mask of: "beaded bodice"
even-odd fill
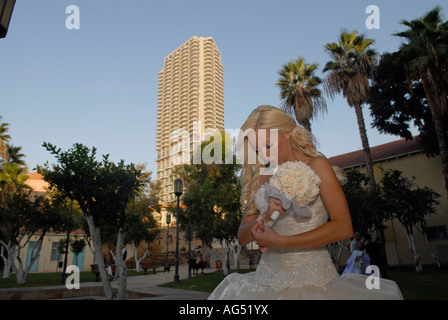
[[[307,285],[312,285],[323,286],[328,282],[339,277],[326,247],[317,247],[319,248],[301,249],[290,249],[270,248],[262,257],[256,272],[256,280],[264,284],[270,286],[276,291],[280,291],[287,287],[301,287]],[[322,225],[328,221],[328,213],[319,195],[316,200],[309,205],[311,212],[311,216],[307,217],[299,216],[292,212],[281,215],[275,222],[272,229],[281,235],[288,236],[299,234],[312,230]],[[266,210],[268,206],[266,199],[263,194],[265,186],[261,186],[257,192],[254,199],[256,207],[262,212]]]

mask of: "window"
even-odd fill
[[[445,225],[443,225],[441,226],[427,227],[426,230],[428,241],[447,240],[448,238],[448,234],[447,229]]]
[[[59,261],[61,260],[61,256],[57,249],[58,245],[58,242],[52,242],[51,257],[50,261]]]

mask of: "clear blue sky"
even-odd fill
[[[193,36],[213,37],[221,53],[224,73],[225,128],[234,130],[240,127],[252,109],[262,104],[280,105],[279,92],[276,86],[277,72],[283,64],[302,55],[309,63],[318,63],[321,70],[329,58],[322,45],[336,41],[341,29],[356,30],[376,40],[375,48],[379,53],[397,51],[401,40],[391,34],[405,29],[400,23],[401,18],[409,20],[419,17],[440,3],[445,21],[448,14],[447,2],[428,0],[369,0],[318,0],[312,1],[290,0],[169,0],[128,0],[124,1],[88,0],[17,0],[7,37],[0,40],[0,115],[9,123],[13,146],[22,146],[28,166],[32,169],[54,159],[41,145],[45,140],[65,149],[77,142],[97,147],[99,155],[109,153],[112,160],[147,164],[147,168],[155,173],[155,137],[157,98],[157,76],[163,65],[164,57]],[[355,114],[342,97],[337,97],[334,101],[327,99],[328,113],[312,122],[312,129],[319,142],[319,150],[328,157],[357,150],[361,147]],[[399,137],[380,134],[370,126],[371,120],[368,108],[363,108],[371,146],[393,141]],[[370,30],[365,27],[367,5],[374,4],[380,8],[380,30]],[[80,10],[80,30],[66,29],[66,8],[70,5],[77,5]]]

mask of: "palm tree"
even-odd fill
[[[23,158],[25,155],[21,153],[21,151],[22,147],[16,147],[12,145],[7,145],[7,147],[9,158],[9,163],[13,163],[17,164],[21,166],[25,166],[26,164]]]
[[[281,90],[280,96],[283,102],[283,109],[287,112],[294,115],[297,121],[310,132],[311,128],[310,120],[315,116],[317,112],[326,112],[326,103],[322,96],[321,91],[318,87],[322,82],[320,78],[314,75],[318,65],[316,64],[307,64],[302,56],[298,60],[292,61],[284,65],[278,73],[281,76],[276,84]]]
[[[24,170],[19,164],[13,163],[7,163],[2,165],[2,169],[0,172],[0,202],[4,201],[5,193],[14,193],[18,190],[22,188],[29,188],[25,185],[25,181],[29,178],[25,173],[24,175]]]
[[[2,116],[0,116],[0,156],[3,160],[3,162],[9,162],[8,148],[6,144],[7,143],[9,142],[11,138],[10,135],[6,134],[7,133],[9,124],[7,123],[3,123],[1,122]]]
[[[444,127],[443,119],[447,117],[448,105],[448,21],[442,22],[440,14],[441,8],[439,5],[422,17],[411,21],[402,20],[401,23],[409,28],[405,31],[394,34],[405,39],[407,43],[402,44],[399,51],[408,63],[409,73],[408,77],[409,81],[421,81],[432,117],[436,131],[442,163],[442,168],[445,179],[445,187],[448,195],[448,137]]]
[[[362,105],[368,101],[369,97],[369,79],[378,60],[378,53],[369,47],[374,43],[374,39],[367,39],[364,34],[359,34],[355,31],[349,32],[342,30],[338,43],[327,43],[324,47],[329,53],[332,59],[325,64],[324,72],[330,72],[324,81],[324,87],[329,96],[333,99],[336,93],[342,93],[347,100],[350,107],[354,107],[357,119],[369,181],[369,186],[370,190],[376,190],[377,186],[375,182],[373,166],[367,134],[362,109]]]

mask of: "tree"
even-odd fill
[[[377,188],[374,175],[373,166],[370,150],[362,109],[362,105],[368,101],[369,95],[369,81],[374,67],[377,63],[378,56],[375,50],[369,48],[375,40],[366,38],[364,34],[359,34],[355,31],[350,32],[342,31],[338,43],[327,43],[324,47],[330,55],[332,59],[326,63],[323,72],[329,72],[328,76],[324,79],[324,87],[331,98],[334,98],[335,94],[340,93],[346,98],[349,106],[355,108],[359,131],[362,143],[367,172],[369,177],[369,188],[373,190]]]
[[[448,21],[443,22],[440,15],[441,7],[437,6],[422,17],[411,21],[403,20],[400,22],[408,28],[408,30],[394,34],[403,38],[408,42],[402,44],[399,51],[407,62],[408,72],[408,80],[421,82],[431,114],[437,136],[442,164],[442,169],[445,180],[445,187],[448,197],[448,134],[446,129],[446,125],[448,108]]]
[[[20,147],[13,147],[8,144],[11,138],[7,133],[9,124],[5,123],[0,123],[0,208],[1,212],[0,219],[1,223],[0,230],[0,254],[4,263],[3,278],[9,278],[9,273],[12,266],[18,273],[18,282],[22,283],[26,282],[26,278],[29,270],[23,270],[23,265],[20,259],[20,250],[29,242],[21,242],[29,233],[33,233],[34,228],[28,224],[28,229],[23,225],[29,215],[33,215],[34,210],[40,209],[39,207],[35,207],[30,196],[30,188],[24,184],[28,177],[25,173],[25,164],[20,153]],[[36,259],[39,256],[40,248],[36,247],[34,251]],[[41,203],[41,198],[36,201]],[[29,207],[29,212],[25,209]]]
[[[47,232],[51,230],[56,231],[62,230],[67,222],[67,216],[61,208],[52,204],[48,199],[43,196],[32,198],[30,188],[20,187],[14,192],[7,192],[0,208],[0,243],[6,251],[7,255],[3,278],[9,277],[9,270],[11,265],[16,275],[17,283],[21,285],[26,284],[27,276],[32,266],[39,256],[42,243]],[[30,244],[30,239],[37,234],[38,238],[33,245],[27,264],[24,264],[21,258],[21,250]]]
[[[383,221],[389,218],[387,211],[384,206],[385,202],[383,198],[383,195],[379,189],[371,190],[369,187],[369,179],[365,174],[355,170],[351,170],[345,173],[345,178],[342,184],[342,188],[345,194],[349,208],[352,220],[354,230],[361,233],[363,235],[372,234],[375,230],[377,235],[379,244],[381,249],[381,256],[387,267],[386,243],[385,242],[384,233],[385,227]],[[385,277],[386,276],[385,271],[382,271]],[[339,265],[339,260],[337,259],[337,265]]]
[[[22,159],[24,155],[20,153],[21,147],[14,147],[8,144],[12,138],[7,134],[9,123],[0,123],[0,198],[1,203],[4,198],[6,192],[15,192],[20,186],[24,186],[25,181],[29,177],[25,174],[25,163]],[[0,122],[2,118],[0,115]]]
[[[239,269],[239,256],[243,247],[236,238],[242,217],[242,211],[238,203],[233,209],[228,208],[220,208],[222,216],[221,219],[216,219],[212,228],[215,241],[219,242],[223,250],[222,255],[216,255],[222,261],[224,273],[226,276],[230,267],[228,262],[229,260],[229,252],[232,251],[234,255],[234,268]],[[236,204],[231,200],[234,199],[239,199],[238,194],[234,193],[239,191],[235,189],[232,192],[226,193],[233,199],[225,200],[221,203],[228,204]],[[214,253],[208,246],[210,253]]]
[[[18,164],[14,163],[4,163],[0,172],[0,202],[4,199],[6,193],[15,193],[19,188],[23,187],[28,177],[24,172],[24,168]]]
[[[21,166],[25,166],[26,164],[23,158],[25,155],[21,153],[21,151],[22,147],[17,147],[8,144],[7,146],[9,159],[9,163],[12,163],[17,164]]]
[[[371,234],[377,226],[383,226],[383,221],[389,217],[384,207],[384,203],[380,190],[371,191],[368,187],[368,178],[365,174],[355,170],[351,170],[345,173],[345,181],[342,185],[343,190],[347,200],[352,220],[354,230],[361,233],[362,235]]]
[[[182,202],[185,206],[180,215],[180,224],[183,228],[187,224],[193,224],[196,237],[202,240],[202,247],[216,256],[224,262],[224,271],[227,272],[227,261],[229,250],[234,248],[231,244],[232,240],[236,238],[238,228],[235,228],[235,221],[241,218],[241,207],[239,203],[240,191],[237,175],[240,169],[240,165],[236,164],[236,156],[233,154],[232,162],[224,164],[224,156],[233,140],[223,132],[216,131],[213,140],[202,143],[199,151],[203,155],[209,149],[211,158],[215,157],[215,152],[219,152],[222,157],[219,161],[207,164],[203,161],[199,164],[184,165],[176,172],[186,179],[187,188],[182,198]],[[217,238],[223,249],[221,256],[212,250],[212,243]],[[238,253],[242,250],[236,249]]]
[[[401,172],[397,170],[390,170],[385,172],[382,182],[385,207],[391,218],[396,218],[402,224],[406,231],[410,249],[414,257],[414,264],[417,271],[421,271],[422,267],[418,252],[415,247],[414,242],[414,228],[426,225],[425,219],[427,215],[435,213],[435,207],[438,203],[437,198],[441,196],[430,189],[426,187],[421,188],[416,186],[414,182],[415,177],[409,178],[403,177]]]
[[[410,81],[407,76],[408,72],[407,62],[399,51],[393,53],[386,53],[381,56],[379,65],[375,68],[374,75],[374,81],[370,89],[371,93],[369,101],[371,114],[373,120],[372,125],[382,133],[397,135],[408,140],[413,140],[413,135],[410,129],[412,124],[420,131],[417,140],[422,147],[423,152],[428,156],[434,156],[439,154],[439,148],[438,141],[432,117],[422,85],[420,81]],[[444,121],[446,131],[448,130],[448,126],[446,121]]]
[[[11,139],[10,135],[6,133],[8,130],[9,124],[7,123],[1,122],[2,117],[0,115],[0,157],[2,158],[2,162],[9,162],[9,157],[8,153],[7,144],[10,140]]]
[[[127,220],[129,225],[125,243],[133,243],[134,247],[134,256],[137,272],[140,272],[140,263],[148,254],[151,243],[157,238],[161,231],[158,227],[157,222],[153,215],[153,211],[160,211],[158,193],[153,190],[157,188],[157,184],[151,182],[150,187],[150,192],[142,195],[130,202],[126,210]],[[143,241],[149,244],[144,254],[139,259],[138,254],[139,245]]]
[[[56,157],[58,163],[50,168],[48,162],[42,167],[37,168],[51,188],[57,188],[64,196],[77,201],[88,224],[95,252],[95,261],[98,265],[106,297],[109,299],[113,298],[112,289],[107,277],[102,250],[101,229],[106,226],[111,226],[117,229],[117,252],[121,253],[127,229],[125,211],[128,202],[136,196],[144,182],[141,178],[143,173],[133,164],[126,165],[122,159],[117,165],[110,161],[108,155],[104,155],[102,161],[96,160],[96,147],[91,149],[81,144],[75,144],[69,151],[64,151],[49,143],[44,143],[43,146]],[[121,255],[117,253],[116,258],[119,286],[117,298],[126,298],[126,267]]]
[[[74,255],[74,262],[77,266],[78,264],[78,258],[79,254],[83,251],[86,245],[86,240],[83,238],[75,238],[74,240],[70,241],[70,248],[72,251]]]
[[[280,89],[280,95],[283,102],[283,109],[289,113],[294,115],[298,122],[309,131],[311,131],[311,126],[310,121],[317,113],[326,111],[326,103],[322,96],[321,90],[318,88],[321,83],[321,79],[315,75],[318,65],[305,63],[305,59],[302,57],[299,58],[284,65],[278,73],[280,77],[276,84]]]

